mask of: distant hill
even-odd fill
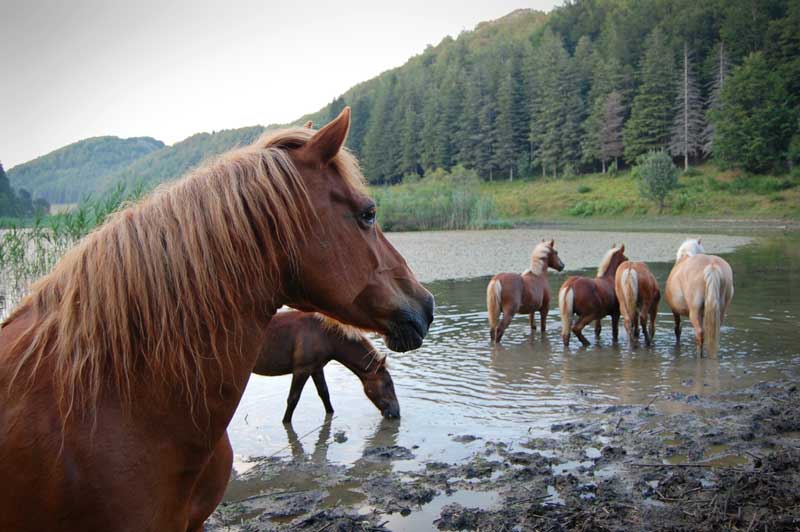
[[[121,183],[132,184],[152,185],[179,177],[208,158],[225,152],[236,147],[248,145],[255,141],[266,129],[262,126],[251,126],[236,129],[224,130],[211,133],[199,133],[173,145],[154,152],[113,173],[108,174],[103,178],[100,189],[102,191]]]
[[[95,192],[100,188],[106,176],[123,168],[142,157],[164,148],[164,143],[151,137],[140,137],[123,139],[113,136],[105,136],[85,139],[64,147],[8,170],[7,175],[11,186],[16,189],[25,189],[35,198],[42,198],[52,203],[70,203],[78,201],[87,194]]]

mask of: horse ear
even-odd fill
[[[620,250],[618,250],[622,253],[624,253],[625,249],[625,245],[623,242],[620,247]]]
[[[701,237],[698,237],[697,239],[697,243],[700,244],[701,244]]]
[[[328,162],[336,156],[344,144],[350,127],[350,107],[345,107],[336,119],[327,124],[321,129],[307,142],[306,147],[312,151],[318,153],[323,162]]]
[[[303,127],[307,129],[311,129],[313,125],[313,122],[310,120],[306,122]]]
[[[549,244],[551,248],[554,247],[554,239],[551,239],[551,240]]]

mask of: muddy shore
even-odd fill
[[[222,503],[207,525],[209,530],[268,531],[274,530],[331,531],[400,530],[690,530],[799,530],[800,526],[800,393],[795,383],[762,383],[747,389],[704,396],[676,394],[653,398],[649,404],[584,407],[579,422],[551,425],[549,436],[506,441],[485,440],[466,434],[453,434],[453,445],[468,446],[472,458],[456,463],[430,461],[420,470],[404,471],[397,465],[413,456],[419,447],[366,447],[362,458],[349,467],[333,465],[299,451],[289,457],[256,459],[256,465],[238,480],[263,486],[258,495]],[[319,435],[323,445],[335,446],[346,434]],[[298,489],[289,491],[273,488],[289,475]],[[314,488],[303,489],[303,477],[314,478]]]

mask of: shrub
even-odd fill
[[[582,184],[577,187],[577,191],[578,193],[583,194],[588,193],[592,191],[592,189],[589,185]]]
[[[653,151],[637,158],[637,165],[633,171],[639,182],[640,193],[644,197],[658,203],[659,207],[659,213],[663,211],[666,199],[670,192],[677,187],[678,170],[673,163],[671,158],[665,151]]]

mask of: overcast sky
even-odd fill
[[[152,136],[171,144],[197,132],[292,121],[305,113],[315,111],[355,84],[401,64],[443,38],[522,7],[548,11],[561,0],[408,0],[389,2],[374,0],[307,1],[137,0],[0,0],[0,161],[8,168],[83,138],[102,135]]]

